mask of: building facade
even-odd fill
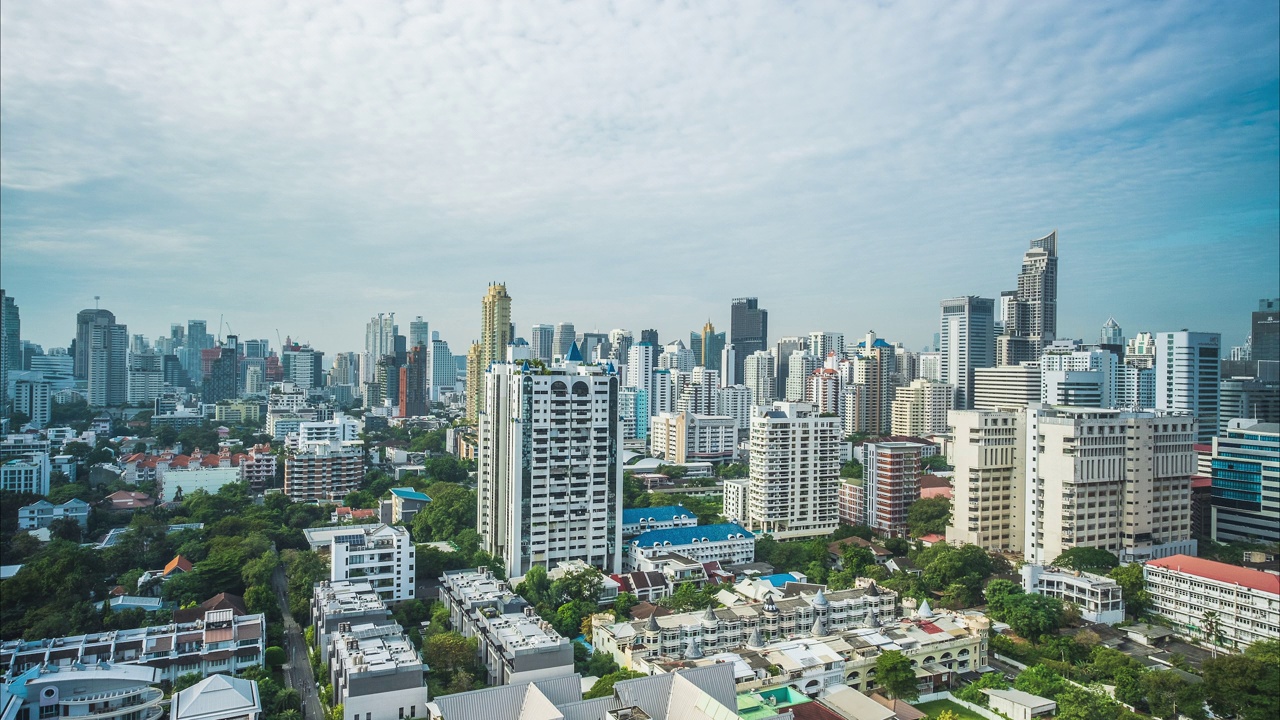
[[[892,434],[919,437],[946,432],[948,427],[948,416],[953,398],[952,388],[945,383],[921,378],[912,381],[908,386],[897,388],[892,405]]]
[[[284,483],[284,493],[295,501],[309,501],[313,500],[339,502],[358,489],[364,475],[364,448],[362,440],[348,441],[310,442],[301,444],[298,449],[291,451],[285,460]]]
[[[1190,638],[1235,649],[1242,649],[1258,641],[1280,639],[1280,576],[1274,574],[1185,555],[1174,556],[1146,561],[1143,567],[1147,590],[1154,613],[1168,620],[1174,630]]]
[[[665,412],[653,416],[650,421],[650,449],[653,456],[674,464],[703,461],[720,463],[732,461],[737,454],[737,421],[730,417],[701,415],[684,412],[669,413]]]
[[[948,543],[977,545],[989,551],[1020,552],[1024,545],[1024,477],[1022,436],[1025,413],[1014,410],[977,410],[955,411],[950,414],[954,434],[949,460],[954,468],[952,519],[946,534]]]
[[[989,298],[967,296],[943,300],[941,304],[940,352],[940,379],[954,388],[954,398],[952,406],[956,409],[968,409],[973,407],[974,384],[974,369],[995,366],[994,334],[994,301]]]
[[[839,418],[821,417],[810,404],[779,402],[753,416],[750,434],[750,474],[748,482],[748,506],[744,526],[758,534],[769,534],[778,540],[830,534],[838,524],[839,446],[842,440]]]
[[[1197,442],[1210,443],[1219,426],[1220,358],[1221,335],[1217,333],[1179,331],[1157,333],[1155,337],[1155,361],[1156,409],[1189,412],[1198,420]]]
[[[329,555],[330,562],[330,582],[351,581],[367,582],[384,602],[396,602],[413,599],[415,595],[416,563],[416,549],[408,530],[404,527],[381,524],[365,524],[309,528],[303,532],[312,550]]]
[[[1211,535],[1218,542],[1238,541],[1271,543],[1280,542],[1280,424],[1238,419],[1230,421],[1226,433],[1213,439],[1211,461]]]

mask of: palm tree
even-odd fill
[[[1218,613],[1212,610],[1208,610],[1203,614],[1204,633],[1206,637],[1212,644],[1212,656],[1216,658],[1216,651],[1217,647],[1221,642]]]

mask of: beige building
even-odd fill
[[[661,412],[652,417],[650,423],[650,444],[651,454],[669,463],[680,464],[699,461],[718,462],[732,461],[737,451],[737,421],[727,416],[713,416],[682,412]]]
[[[895,398],[892,404],[892,431],[894,435],[917,437],[946,432],[948,427],[948,413],[951,408],[953,389],[945,383],[926,379],[916,379],[907,386],[897,388]]]
[[[790,539],[830,534],[837,527],[841,432],[839,417],[820,417],[813,405],[803,403],[777,402],[769,409],[762,410],[752,418],[750,436],[750,469],[746,518],[739,519],[751,532],[772,535],[775,539]]]
[[[506,348],[512,342],[511,327],[511,301],[504,284],[495,283],[490,285],[482,303],[482,322],[480,339],[471,349],[468,356],[467,375],[468,417],[474,419],[478,417],[484,401],[484,373],[491,363],[506,361]]]
[[[950,445],[949,462],[955,467],[952,522],[947,531],[947,542],[955,544],[972,544],[994,551],[1021,551],[1023,547],[1024,499],[1022,480],[1020,426],[1024,414],[1015,410],[960,410],[949,414],[955,440]]]

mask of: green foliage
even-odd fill
[[[1115,702],[1100,692],[1076,687],[1069,687],[1058,696],[1058,720],[1115,720],[1119,715],[1122,708]]]
[[[475,492],[455,483],[447,482],[436,482],[426,487],[425,492],[433,500],[414,517],[411,526],[413,535],[418,542],[441,541],[453,540],[463,529],[475,529],[477,502]]]
[[[864,525],[854,525],[840,524],[830,537],[832,542],[852,537],[859,537],[866,540],[872,540],[874,536],[871,528]]]
[[[620,621],[625,621],[630,619],[630,611],[638,602],[638,598],[633,594],[625,592],[620,592],[615,600],[613,609],[616,616]]]
[[[264,661],[272,667],[277,668],[281,667],[287,662],[287,655],[283,648],[276,646],[267,647],[264,654]]]
[[[988,584],[985,591],[989,614],[995,619],[1008,623],[1015,633],[1026,639],[1036,640],[1042,635],[1060,627],[1064,618],[1063,603],[1058,599],[1036,594],[1025,594],[1020,586],[1002,579],[995,579]]]
[[[1212,710],[1219,715],[1233,715],[1243,720],[1262,720],[1280,717],[1280,641],[1270,640],[1254,644],[1242,654],[1221,655],[1205,662],[1202,667],[1207,699]]]
[[[525,575],[522,581],[515,589],[517,593],[523,597],[532,605],[537,606],[550,604],[551,598],[551,582],[544,567],[534,565]]]
[[[863,466],[856,460],[851,460],[841,466],[840,477],[844,479],[863,479]]]
[[[921,472],[934,472],[950,470],[953,468],[947,462],[946,458],[941,455],[933,455],[921,459]]]
[[[749,465],[746,463],[728,463],[723,465],[719,465],[715,467],[715,475],[720,478],[727,479],[747,478],[749,474]]]
[[[984,689],[1008,689],[1009,685],[1000,672],[990,672],[984,674],[976,681],[956,692],[955,696],[962,700],[986,707],[990,697],[981,691]]]
[[[1017,690],[1049,698],[1055,698],[1071,685],[1062,676],[1045,665],[1033,665],[1017,675],[1014,686]]]
[[[911,537],[921,537],[928,534],[944,534],[951,517],[951,500],[946,497],[937,497],[920,499],[909,505],[907,523]]]
[[[474,665],[478,647],[476,638],[467,638],[455,631],[447,631],[434,634],[424,639],[424,656],[430,659],[433,672],[451,675],[456,671],[469,668]]]
[[[676,613],[687,612],[697,610],[703,610],[718,604],[714,597],[718,589],[713,584],[700,588],[695,587],[690,582],[681,585],[674,594],[659,599],[657,604],[670,609]]]
[[[173,685],[173,691],[177,692],[188,688],[203,680],[205,676],[199,672],[180,674],[176,679]]]
[[[1121,588],[1126,614],[1136,618],[1145,616],[1150,606],[1150,600],[1141,563],[1132,563],[1128,565],[1115,568],[1108,573],[1108,577],[1116,581]]]
[[[772,564],[778,572],[802,571],[812,563],[826,564],[828,538],[817,538],[801,541],[778,542],[770,536],[764,535],[757,538],[756,549],[756,561]]]
[[[914,672],[909,659],[901,651],[890,650],[881,653],[876,660],[875,666],[877,683],[886,691],[891,698],[901,699],[909,701],[919,696]]]
[[[1076,547],[1068,550],[1060,555],[1051,564],[1055,566],[1080,571],[1105,574],[1118,567],[1119,561],[1117,557],[1105,549],[1089,547]]]
[[[609,697],[613,695],[613,688],[615,683],[623,680],[644,677],[643,673],[622,669],[617,671],[600,677],[587,692],[583,694],[583,699],[589,699]]]

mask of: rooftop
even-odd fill
[[[736,523],[726,523],[722,524],[649,530],[630,541],[632,545],[642,546],[665,545],[687,545],[703,542],[719,542],[737,539],[754,540],[755,534]]]
[[[430,502],[431,498],[425,494],[407,486],[402,488],[394,488],[390,491],[393,495],[402,499],[419,501],[424,502]]]
[[[261,702],[256,681],[215,674],[190,687],[175,694],[172,703],[172,716],[174,720],[186,720],[200,718],[218,719],[252,714],[261,711]]]
[[[643,522],[668,522],[677,519],[697,518],[693,512],[679,505],[671,506],[640,508],[628,508],[623,510],[623,525],[636,524]]]
[[[1166,558],[1147,561],[1147,565],[1180,572],[1223,583],[1237,585],[1280,596],[1280,576],[1265,572],[1185,555],[1174,555]]]

